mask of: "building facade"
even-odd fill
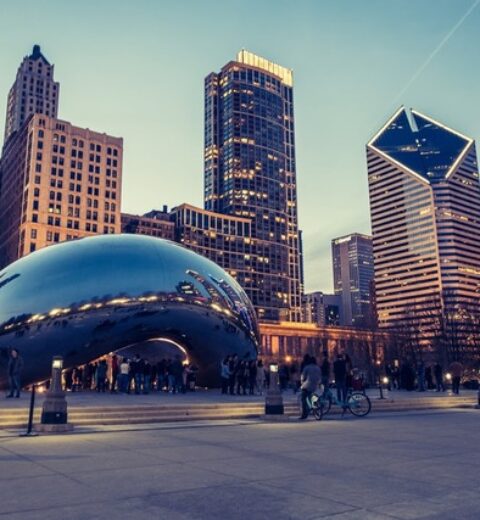
[[[0,195],[0,268],[31,252],[51,244],[100,233],[119,233],[121,228],[120,217],[123,139],[74,126],[68,122],[35,113],[6,143],[0,165],[2,176],[2,185]]]
[[[251,251],[249,260],[252,282],[246,289],[261,320],[275,321],[284,320],[301,321],[301,296],[302,288],[301,249],[297,218],[295,145],[292,71],[242,49],[234,61],[227,63],[219,73],[210,73],[205,80],[205,148],[204,159],[205,181],[205,210],[251,220]]]
[[[387,122],[367,145],[367,154],[370,206],[375,264],[376,306],[379,326],[385,328],[409,327],[416,330],[419,342],[428,345],[438,336],[439,316],[451,315],[460,317],[462,309],[470,307],[478,308],[480,301],[480,188],[475,144],[472,139],[414,110],[409,111],[402,107]]]
[[[176,241],[215,262],[236,279],[248,295],[252,293],[254,280],[252,262],[251,235],[251,220],[246,218],[231,216],[206,210],[187,204],[183,204],[172,209],[170,215],[175,227],[175,237]]]
[[[384,331],[372,331],[346,327],[333,327],[304,323],[283,322],[275,324],[267,323],[260,323],[261,346],[260,354],[264,360],[272,361],[289,364],[293,362],[299,365],[305,354],[313,355],[320,361],[323,352],[328,352],[331,361],[337,353],[342,352],[348,353],[355,367],[364,372],[371,384],[375,382],[374,377],[379,366],[384,366],[384,354],[391,339],[389,334]]]
[[[18,69],[16,78],[8,94],[4,140],[4,145],[11,136],[21,128],[32,114],[43,114],[50,117],[56,118],[58,113],[59,93],[60,86],[54,79],[54,65],[51,65],[42,53],[39,46],[35,45],[30,55],[25,57]]]
[[[353,234],[333,239],[332,244],[333,273],[335,294],[340,296],[342,300],[343,324],[347,326],[362,327],[370,327],[371,305],[371,282],[374,276],[372,237],[354,232]]]
[[[344,324],[342,308],[342,300],[341,295],[328,294],[318,291],[316,292],[308,293],[303,296],[304,320],[307,323],[313,323],[319,326],[340,326]]]
[[[170,215],[165,207],[163,211],[153,210],[143,215],[136,215],[124,213],[121,214],[121,232],[129,234],[140,234],[171,240],[175,240],[175,225],[170,219]]]

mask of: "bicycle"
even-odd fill
[[[309,397],[308,395],[306,400],[309,410],[309,414],[312,414],[316,420],[321,420],[324,413],[324,409],[320,402],[318,394],[313,392]]]
[[[347,398],[345,403],[338,400],[329,387],[327,387],[320,395],[312,394],[316,396],[317,405],[322,411],[322,416],[329,413],[332,405],[334,404],[342,407],[344,412],[347,410],[354,415],[358,417],[365,417],[371,410],[371,401],[365,393],[360,391],[353,391],[350,389],[347,394]]]

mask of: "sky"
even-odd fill
[[[61,83],[59,117],[75,124],[124,138],[123,211],[137,213],[185,202],[203,206],[203,79],[210,71],[217,71],[243,47],[294,70],[294,88],[299,221],[303,234],[306,290],[332,291],[331,239],[352,232],[370,233],[365,144],[400,105],[410,106],[472,137],[480,139],[480,0],[222,0],[87,0],[72,2],[65,0],[0,0],[0,118],[3,122],[7,94],[19,64],[36,42],[55,67],[55,79]]]

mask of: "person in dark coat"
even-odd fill
[[[333,369],[335,381],[335,385],[337,390],[337,399],[344,407],[346,402],[347,396],[347,364],[345,358],[342,354],[338,354],[336,359],[333,364]]]
[[[443,392],[445,391],[445,387],[443,379],[443,367],[437,362],[434,366],[434,373],[436,385],[436,391],[439,392]]]
[[[20,397],[21,383],[21,376],[23,369],[24,363],[22,358],[19,353],[15,348],[10,351],[7,370],[8,372],[8,376],[9,392],[6,398]]]

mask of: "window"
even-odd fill
[[[37,237],[37,230],[35,229],[31,229],[31,239],[36,239]]]

